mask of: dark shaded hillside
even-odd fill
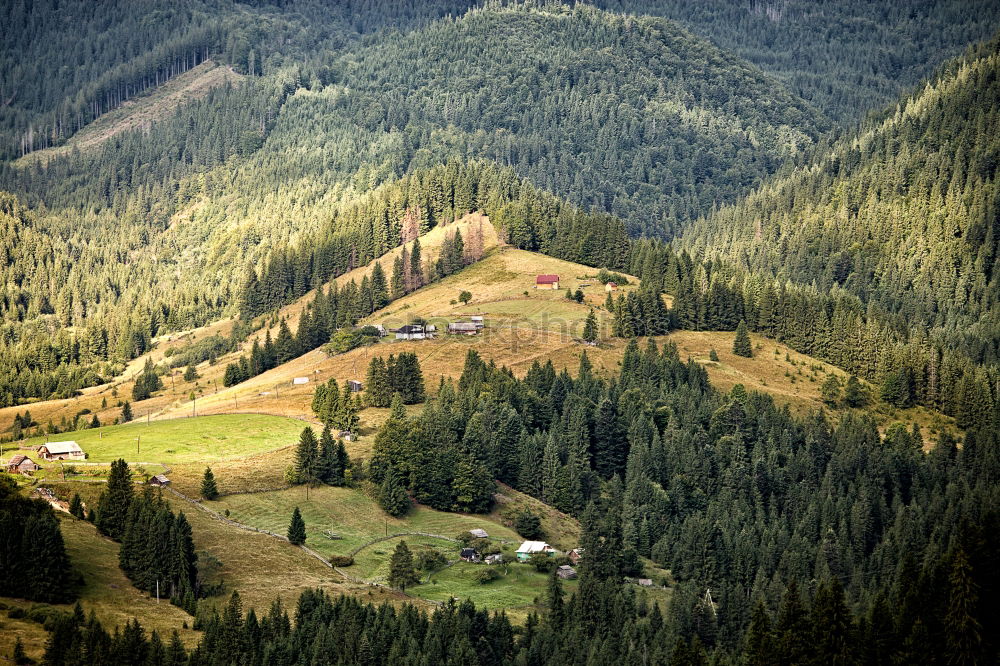
[[[990,0],[949,0],[944,2],[847,0],[819,2],[810,0],[597,0],[592,3],[608,10],[661,16],[677,21],[696,34],[708,37],[714,44],[760,67],[827,115],[849,125],[861,119],[866,112],[891,102],[909,87],[931,74],[941,62],[958,55],[967,45],[990,37],[1000,26],[1000,4]]]
[[[416,3],[361,0],[327,3],[316,0],[236,3],[231,0],[138,0],[97,2],[88,0],[11,0],[0,5],[0,123],[0,157],[11,158],[42,148],[58,145],[100,115],[190,69],[208,58],[215,58],[242,73],[254,75],[271,74],[287,64],[312,62],[357,41],[363,33],[391,27],[406,29],[446,15],[464,12],[468,3],[457,0],[440,0]]]
[[[828,124],[821,116],[759,72],[664,20],[618,16],[587,8],[520,8],[475,10],[460,19],[440,21],[414,33],[393,37],[341,58],[332,65],[338,85],[317,96],[293,99],[284,119],[296,123],[283,140],[291,148],[337,141],[343,131],[330,117],[348,117],[355,135],[378,143],[382,151],[363,160],[398,172],[442,154],[488,158],[512,167],[538,185],[569,198],[574,203],[612,212],[626,219],[634,232],[666,234],[718,201],[732,200],[815,139]],[[322,127],[322,135],[298,131],[308,117],[308,127]]]

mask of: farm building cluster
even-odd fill
[[[577,577],[576,567],[582,557],[582,549],[573,549],[564,554],[564,559],[558,557],[562,554],[544,541],[523,541],[515,553],[516,561],[522,563],[534,563],[533,557],[540,555],[555,560],[555,573],[560,579],[571,580]],[[462,546],[459,552],[459,559],[464,562],[475,563],[484,563],[488,565],[503,564],[512,560],[505,559],[503,554],[499,552],[479,551],[485,546],[481,541],[488,538],[488,534],[485,530],[476,528],[468,531],[473,539]]]
[[[435,339],[438,329],[435,324],[423,323],[411,323],[389,331],[395,334],[395,340],[416,340]],[[469,336],[478,335],[485,326],[485,317],[481,314],[474,314],[470,315],[463,315],[464,319],[447,323],[446,332],[451,335],[465,335]]]
[[[59,442],[47,442],[41,445],[27,447],[27,449],[35,452],[37,458],[43,461],[81,461],[86,459],[87,455],[75,441],[63,441]],[[0,466],[5,472],[15,474],[30,475],[42,469],[42,466],[27,454],[16,454]]]

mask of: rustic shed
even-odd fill
[[[463,335],[477,335],[481,327],[472,322],[453,322],[448,324],[448,333],[454,335],[458,334]]]
[[[160,475],[156,475],[150,478],[149,483],[150,485],[164,487],[170,484],[170,481],[165,475],[161,474]]]
[[[555,274],[539,274],[536,278],[536,289],[544,289],[559,290],[559,276]]]
[[[577,571],[572,567],[568,565],[560,565],[556,570],[557,576],[561,579],[568,580],[577,578]]]
[[[19,454],[13,456],[8,462],[6,466],[6,472],[13,473],[27,474],[41,469],[41,467],[27,456]]]

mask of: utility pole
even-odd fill
[[[139,454],[140,446],[140,438],[138,435],[136,438],[136,447],[137,455]]]
[[[192,394],[192,417],[196,416],[196,398],[197,397]]]

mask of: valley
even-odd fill
[[[0,663],[53,666],[281,664],[528,666],[994,663],[1000,651],[1000,348],[1000,4],[977,0],[679,2],[674,0],[506,1],[135,0],[13,0],[0,6],[0,376]]]

